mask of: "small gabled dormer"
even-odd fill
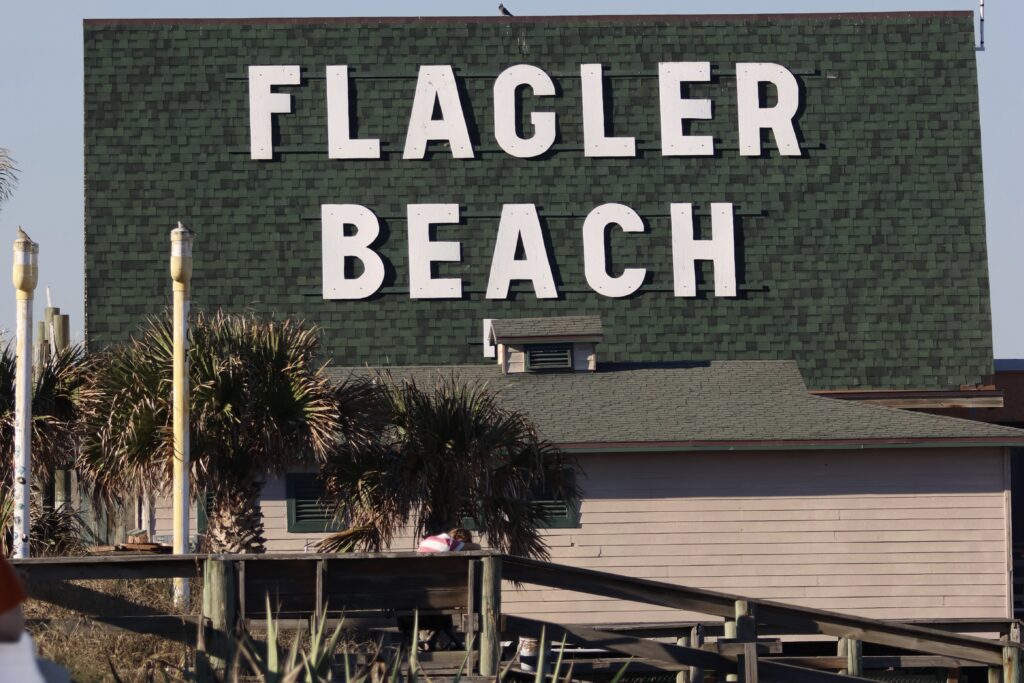
[[[497,361],[504,374],[531,372],[592,372],[596,370],[596,344],[604,339],[600,316],[568,316],[566,317],[501,319],[491,320],[490,340],[497,350]]]

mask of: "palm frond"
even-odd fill
[[[0,147],[0,206],[10,199],[17,184],[19,170],[8,149]]]

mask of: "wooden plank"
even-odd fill
[[[790,628],[793,633],[825,634],[840,637],[850,636],[869,642],[965,659],[981,663],[1003,665],[1002,645],[997,643],[925,628],[893,624],[844,614],[761,601],[751,601],[756,607],[759,622]],[[743,597],[641,579],[632,579],[585,569],[564,567],[527,559],[507,557],[504,561],[507,579],[623,599],[726,617],[733,616],[735,601]]]

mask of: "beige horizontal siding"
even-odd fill
[[[962,449],[733,453],[701,453],[582,456],[584,496],[580,528],[547,531],[553,562],[878,618],[980,618],[1008,616],[1007,538],[1008,526],[1002,449]],[[506,611],[559,621],[586,623],[669,621],[703,616],[560,590],[507,586],[502,600]]]
[[[1008,616],[1008,528],[1004,452],[999,449],[959,449],[601,455],[581,456],[583,497],[580,528],[546,530],[552,562],[878,618],[984,618]],[[557,621],[583,623],[649,622],[695,619],[703,616],[554,589],[506,586],[503,601],[506,611]],[[288,532],[284,478],[268,480],[261,503],[268,549],[273,552],[311,550],[326,534]],[[164,498],[157,506],[158,529],[170,533],[170,500]],[[416,541],[405,532],[394,541],[392,549],[414,549]]]

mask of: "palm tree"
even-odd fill
[[[196,315],[190,330],[190,391],[191,491],[195,494],[205,491],[212,501],[208,519],[208,541],[213,552],[245,553],[264,552],[263,521],[258,503],[264,478],[300,464],[312,464],[327,453],[345,433],[345,425],[333,396],[334,389],[318,364],[319,332],[293,320],[275,321],[244,314]],[[141,490],[168,490],[172,477],[173,436],[172,423],[172,327],[169,317],[150,320],[129,343],[103,352],[90,379],[93,398],[83,432],[79,469],[101,499],[114,504]]]
[[[69,511],[53,511],[36,504],[48,489],[52,494],[52,482],[56,470],[72,467],[77,453],[77,432],[84,392],[84,383],[88,370],[88,361],[80,344],[56,352],[38,367],[33,381],[31,450],[34,491],[33,500],[32,553],[37,554],[37,542],[49,547],[62,547],[63,540],[46,537],[46,529],[56,529],[54,514],[62,519],[74,514]],[[14,438],[15,379],[16,359],[9,345],[0,350],[0,528],[7,529],[11,524],[13,492],[12,487]],[[71,543],[76,539],[63,539]]]
[[[83,386],[87,372],[88,365],[82,345],[74,345],[51,355],[37,370],[33,383],[32,408],[32,463],[33,477],[42,480],[51,480],[56,470],[71,467],[74,461],[77,448],[76,432],[80,413]],[[16,363],[14,354],[8,344],[0,353],[0,481],[9,484],[11,478],[13,461],[15,393],[14,386]]]
[[[472,518],[490,547],[517,555],[547,558],[547,547],[538,529],[545,521],[543,509],[531,502],[538,490],[560,500],[575,500],[581,495],[574,476],[577,466],[574,459],[539,437],[529,419],[521,413],[502,407],[497,397],[483,386],[466,385],[454,377],[440,378],[433,386],[423,387],[412,381],[397,381],[388,376],[380,378],[380,399],[387,424],[373,448],[337,449],[321,469],[327,495],[351,528],[326,541],[323,548],[354,546],[376,551],[389,546],[396,532],[410,524],[418,536],[461,525],[463,518]]]
[[[8,149],[0,147],[0,205],[7,201],[12,195],[17,182],[17,174],[18,170],[13,159],[11,157]]]

